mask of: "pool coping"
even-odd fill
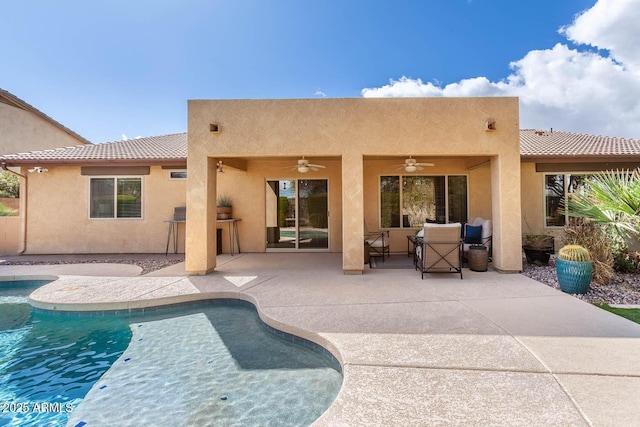
[[[332,260],[333,254],[296,258],[311,261],[298,263],[287,270],[273,269],[274,260],[286,259],[292,255],[244,255],[229,262],[224,273],[187,277],[198,290],[196,294],[130,301],[110,302],[102,308],[146,307],[221,298],[245,300],[254,305],[262,321],[268,326],[309,340],[327,349],[343,367],[343,385],[335,401],[313,425],[318,426],[365,424],[390,425],[417,425],[447,419],[453,424],[527,425],[526,416],[545,416],[548,425],[596,425],[614,421],[620,424],[640,424],[636,396],[640,395],[640,326],[620,318],[523,276],[465,272],[465,281],[454,281],[436,276],[421,280],[409,271],[374,270],[363,276],[345,276],[338,270],[327,269],[322,259]],[[221,279],[226,275],[254,274],[257,279],[238,285]],[[465,316],[471,316],[482,328],[470,322],[459,332],[449,332]],[[499,392],[499,396],[476,393],[486,382]],[[462,317],[449,318],[445,315],[449,309],[457,309]],[[438,384],[447,385],[446,396],[432,388]],[[144,282],[150,278],[139,276],[120,279]],[[508,352],[517,348],[519,357],[510,361]],[[93,310],[105,302],[79,306]],[[590,322],[584,327],[575,322],[580,319]],[[442,418],[456,413],[463,418]],[[528,392],[533,394],[526,399],[519,397]],[[514,381],[522,384],[514,390]],[[99,281],[104,277],[87,277]],[[553,396],[560,404],[546,397]]]

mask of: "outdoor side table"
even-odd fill
[[[185,223],[185,220],[179,220],[171,219],[173,220],[162,221],[168,224],[168,232],[166,246],[165,256],[168,255],[168,252],[171,239],[173,236],[174,249],[174,253],[177,253],[178,247],[179,227],[178,229],[180,223]]]
[[[232,256],[235,254],[235,247],[237,244],[238,253],[241,253],[240,245],[239,233],[237,223],[242,219],[236,218],[230,219],[218,219],[217,222],[224,223],[228,223],[229,242],[230,246],[230,252]]]
[[[473,271],[482,272],[487,271],[488,267],[488,251],[486,246],[482,245],[471,245],[468,250],[468,261],[469,269]]]

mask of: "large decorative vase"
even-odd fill
[[[468,250],[468,265],[470,270],[478,272],[483,272],[488,270],[488,251],[486,246],[482,245],[471,245]]]
[[[561,289],[564,292],[572,294],[583,294],[587,292],[591,282],[593,270],[593,266],[591,261],[571,261],[558,258],[556,261],[556,269],[558,281]]]

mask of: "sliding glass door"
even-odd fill
[[[267,180],[266,185],[266,244],[267,250],[328,250],[329,246],[328,237],[328,181],[324,179],[299,179],[293,180],[286,179],[282,180]]]

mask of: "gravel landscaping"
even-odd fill
[[[625,274],[615,273],[614,277],[609,285],[599,285],[592,281],[590,289],[586,294],[573,296],[590,303],[597,304],[613,304],[640,305],[640,274]],[[552,256],[552,258],[547,266],[530,265],[523,259],[523,270],[522,274],[556,289],[560,289],[557,279],[555,268],[555,260]]]
[[[141,259],[125,259],[119,258],[109,259],[105,258],[95,259],[54,260],[4,260],[0,262],[0,265],[49,265],[72,264],[95,263],[126,264],[139,266],[142,270],[141,275],[143,275],[184,261],[184,258],[167,258],[163,256],[160,256],[156,258],[152,257]]]

